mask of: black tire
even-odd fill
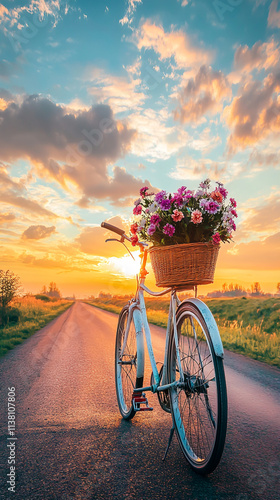
[[[182,303],[178,309],[176,317],[180,357],[184,375],[183,387],[170,389],[171,410],[177,436],[184,455],[193,469],[203,475],[211,473],[217,466],[221,458],[225,442],[227,423],[227,399],[226,384],[222,358],[216,355],[206,322],[202,314],[196,306],[187,301]],[[180,378],[178,367],[174,338],[174,332],[172,332],[169,345],[168,368],[169,383]],[[194,328],[196,332],[197,339],[195,341]]]
[[[119,409],[121,414],[124,419],[129,420],[133,418],[136,412],[135,411],[132,404],[132,395],[135,388],[143,387],[143,378],[137,378],[137,349],[136,334],[133,319],[132,319],[125,349],[121,360],[120,358],[129,311],[129,307],[125,306],[120,313],[119,318],[116,337],[115,354],[115,379],[116,391]]]

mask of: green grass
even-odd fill
[[[25,297],[25,298],[14,301],[14,306],[20,309],[21,313],[21,317],[18,323],[10,325],[4,327],[0,327],[0,357],[3,356],[11,349],[22,342],[62,313],[72,305],[72,302],[61,300],[53,302],[45,302],[32,297]]]
[[[262,361],[274,366],[280,367],[280,298],[229,298],[225,299],[204,299],[214,316],[219,328],[224,348],[234,352],[237,352],[258,360]],[[166,298],[162,299],[155,299],[147,297],[146,299],[147,316],[150,323],[164,327],[167,325],[169,302]],[[119,313],[123,306],[127,303],[128,297],[118,297],[96,299],[88,303],[95,306],[115,313]]]

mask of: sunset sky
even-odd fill
[[[36,292],[54,280],[63,294],[83,297],[103,290],[119,293],[134,290],[130,262],[120,244],[104,242],[107,234],[99,225],[104,219],[125,227],[132,213],[133,204],[143,184],[174,193],[182,184],[193,190],[205,177],[221,181],[237,201],[237,230],[233,243],[222,245],[217,268],[215,283],[203,288],[203,293],[220,288],[224,282],[241,284],[246,288],[258,280],[264,291],[276,292],[276,285],[280,280],[280,168],[279,153],[280,107],[280,0],[104,0],[94,1],[30,0],[0,2],[0,263],[0,269],[10,269],[19,275],[25,292]]]

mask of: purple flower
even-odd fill
[[[205,191],[201,189],[199,190],[197,190],[194,195],[194,199],[195,197],[196,199],[200,197],[205,195]]]
[[[170,237],[172,237],[175,231],[175,227],[170,224],[166,224],[163,229],[163,233],[166,235]]]
[[[216,214],[220,207],[218,203],[214,201],[211,200],[211,201],[204,198],[205,199],[200,200],[200,207],[210,214]]]
[[[152,236],[156,230],[156,225],[154,224],[150,224],[150,225],[147,229],[147,234],[150,236]]]
[[[164,198],[166,194],[166,191],[163,191],[163,190],[159,192],[155,195],[155,202],[160,203]]]
[[[209,200],[208,200],[205,198],[204,198],[200,200],[199,203],[199,204],[201,208],[206,210],[207,205],[208,207]]]
[[[171,205],[171,200],[167,199],[161,199],[163,200],[159,203],[161,210],[162,210],[166,211],[170,209]]]
[[[218,203],[214,201],[209,201],[207,205],[207,207],[205,207],[205,209],[208,213],[212,214],[216,214],[220,207]]]
[[[151,221],[151,225],[155,225],[156,226],[160,223],[161,219],[159,215],[158,214],[154,214],[151,216],[150,223]]]
[[[174,193],[173,198],[172,196],[171,202],[175,204],[178,208],[181,208],[183,204],[183,198],[180,194],[176,193]]]

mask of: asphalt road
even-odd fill
[[[149,395],[149,401],[155,411],[137,414],[131,422],[124,422],[118,412],[114,383],[114,344],[117,316],[82,303],[77,302],[69,310],[15,349],[0,361],[1,390],[0,395],[1,421],[0,461],[1,469],[1,498],[37,500],[138,499],[248,500],[255,499],[275,500],[280,498],[279,433],[280,400],[279,391],[280,370],[229,352],[224,353],[229,402],[229,419],[226,446],[220,465],[212,474],[205,478],[196,475],[189,467],[181,452],[175,435],[165,464],[162,460],[171,427],[171,416],[162,411],[155,395]],[[15,387],[16,403],[16,493],[8,492],[7,476],[10,451],[7,438],[7,395],[9,387]],[[162,360],[164,347],[164,330],[158,327],[152,327],[156,360]],[[147,383],[151,372],[148,365],[146,376]]]

